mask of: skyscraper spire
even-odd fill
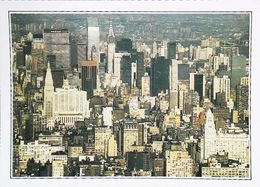
[[[212,138],[216,136],[216,130],[214,120],[214,116],[211,110],[209,108],[206,114],[205,132],[205,137],[208,138]]]
[[[53,84],[53,80],[51,70],[50,63],[48,62],[46,75],[45,80],[45,84],[44,89],[46,90],[47,89],[49,90],[52,89],[50,90],[54,89]]]
[[[45,115],[48,122],[52,121],[53,117],[53,101],[54,91],[53,80],[51,70],[50,63],[48,62],[46,75],[45,77],[44,94],[44,106],[43,115]]]
[[[109,31],[107,41],[108,39],[108,43],[114,43],[115,41],[115,37],[112,25],[112,20],[109,20]]]

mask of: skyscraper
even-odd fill
[[[45,79],[44,92],[44,106],[43,115],[45,115],[47,120],[48,121],[53,120],[53,101],[54,89],[52,76],[51,71],[50,64],[48,63],[47,71]]]
[[[109,74],[112,74],[113,72],[113,62],[115,50],[115,37],[112,25],[112,21],[110,21],[109,30],[109,31],[107,39],[108,44],[107,51],[108,49],[107,54],[107,59],[108,57],[107,64],[107,70]]]
[[[71,67],[71,56],[70,51],[71,53],[70,46],[71,42],[70,41],[70,32],[66,29],[44,29],[43,38],[47,55],[55,55],[56,57],[56,68],[70,69]]]
[[[241,77],[246,76],[246,66],[247,60],[245,56],[241,55],[233,55],[231,59],[231,86],[234,90],[236,86],[239,85]]]
[[[176,59],[176,42],[170,42],[167,44],[168,52],[168,59]]]
[[[78,71],[81,72],[81,62],[87,60],[87,45],[85,44],[77,44],[77,59]]]
[[[97,56],[97,67],[99,63],[99,59],[100,37],[100,32],[98,24],[98,22],[97,18],[93,17],[89,17],[91,18],[88,18],[88,36],[87,53],[87,59],[90,60],[91,60],[91,54],[93,47],[95,47]]]
[[[205,95],[205,76],[202,74],[190,73],[190,90],[193,90],[197,92],[199,96],[200,100],[201,102],[202,100]]]
[[[140,95],[145,96],[150,96],[150,75],[149,77],[148,73],[144,73],[146,74],[142,77],[142,88],[141,92],[142,94]]]
[[[81,64],[82,73],[81,76],[82,86],[82,90],[87,91],[87,95],[89,99],[90,98],[93,96],[93,90],[97,88],[97,62],[93,61],[82,61]]]
[[[170,68],[169,73],[169,80],[170,96],[170,108],[173,109],[178,106],[178,64],[181,62],[174,59],[170,60],[172,61],[169,70]]]
[[[151,92],[152,96],[156,96],[162,91],[170,90],[169,89],[169,68],[171,61],[171,60],[166,59],[163,57],[159,57],[155,59],[152,59],[151,70]]]

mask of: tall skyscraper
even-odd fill
[[[43,38],[47,55],[55,55],[56,57],[56,68],[70,69],[71,67],[71,54],[70,43],[71,45],[70,38],[70,32],[66,29],[44,29]]]
[[[113,64],[115,49],[115,37],[112,25],[112,21],[110,21],[109,30],[108,36],[107,39],[108,44],[107,51],[108,49],[107,54],[107,59],[108,57],[107,64],[107,70],[109,74],[112,74],[113,72]]]
[[[77,59],[78,71],[81,72],[81,62],[87,60],[87,44],[77,44]]]
[[[82,90],[87,91],[87,95],[89,99],[90,98],[93,96],[93,90],[97,88],[97,62],[93,61],[82,61],[81,64],[82,73],[81,76],[82,86]]]
[[[176,59],[176,42],[169,42],[167,46],[168,50],[168,59]]]
[[[131,67],[132,61],[130,55],[126,55],[122,56],[121,62],[121,66],[120,68],[121,70],[120,75],[120,79],[121,79],[123,83],[127,83],[130,87],[131,83]]]
[[[203,74],[191,73],[190,74],[190,90],[193,90],[197,92],[199,96],[200,100],[201,102],[202,100],[205,95],[205,76]]]
[[[97,66],[99,65],[99,61],[100,39],[100,32],[98,24],[98,22],[97,18],[93,17],[89,17],[91,18],[88,18],[88,36],[87,53],[87,59],[90,60],[91,60],[92,53],[93,47],[95,47],[97,56]]]
[[[174,59],[170,60],[172,61],[169,69],[169,80],[170,96],[170,109],[173,109],[178,106],[178,63],[179,65],[180,61]]]
[[[44,92],[44,106],[43,115],[45,115],[48,122],[49,121],[53,120],[53,105],[54,89],[52,76],[51,71],[50,64],[48,63],[47,71],[45,79]]]
[[[159,57],[155,59],[152,59],[151,70],[151,92],[152,96],[156,96],[162,91],[170,90],[169,89],[169,67],[171,63],[171,60],[166,59],[163,57]]]

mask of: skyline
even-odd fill
[[[249,60],[250,54],[250,15],[164,15],[102,15],[98,15],[95,24],[87,24],[86,15],[34,15],[35,19],[29,15],[12,14],[11,20],[12,34],[14,101],[13,135],[14,177],[37,176],[79,176],[157,176],[180,177],[224,177],[249,178],[251,166],[250,159],[250,79],[249,75],[251,64]],[[184,164],[186,169],[179,167],[178,163]],[[38,146],[47,148],[40,150]],[[46,149],[50,153],[42,153]],[[33,150],[33,154],[28,149]]]

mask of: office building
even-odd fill
[[[249,162],[249,142],[248,135],[242,132],[240,133],[232,133],[227,132],[225,133],[221,132],[217,132],[216,129],[214,121],[214,117],[210,109],[207,112],[205,126],[204,135],[201,142],[201,158],[204,159],[208,159],[211,155],[216,154],[223,151],[228,152],[228,155],[229,159],[239,160],[241,163],[248,164]]]
[[[178,150],[168,150],[165,152],[166,168],[166,176],[169,177],[191,177],[195,175],[195,167],[194,160],[189,156],[187,151],[181,149],[181,148]]]
[[[144,96],[150,96],[150,75],[149,77],[148,73],[145,73],[143,77],[142,78],[142,86],[141,95]]]
[[[169,89],[169,67],[171,63],[171,60],[166,59],[163,57],[158,57],[160,58],[152,59],[151,64],[151,92],[152,96],[156,96],[162,91],[170,90]]]
[[[168,59],[176,59],[176,53],[177,55],[176,50],[176,42],[169,42],[167,46],[168,52]]]
[[[97,87],[97,62],[93,61],[82,61],[81,64],[82,71],[81,76],[82,90],[87,91],[87,95],[89,99],[90,98],[93,96],[93,92]]]
[[[55,55],[56,57],[56,68],[69,69],[71,69],[71,54],[70,43],[71,45],[70,38],[70,32],[66,29],[44,29],[43,37],[43,41],[45,45],[45,50],[47,55]]]
[[[99,59],[100,41],[100,32],[98,24],[98,19],[95,17],[89,17],[87,21],[88,25],[87,29],[88,34],[87,51],[87,60],[91,60],[92,52],[93,52],[93,48],[95,48],[97,56],[97,67],[99,64]]]

